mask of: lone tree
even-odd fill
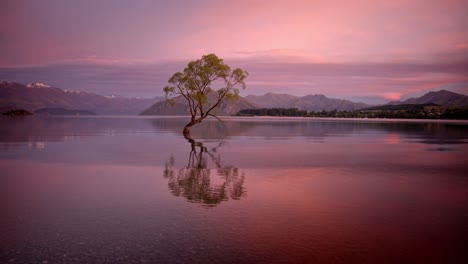
[[[182,97],[188,102],[191,118],[190,122],[186,124],[183,130],[183,134],[186,139],[191,140],[190,131],[191,127],[202,122],[207,116],[212,116],[220,120],[211,112],[215,109],[225,100],[236,100],[239,96],[239,88],[246,89],[245,80],[249,73],[239,68],[233,70],[214,54],[203,55],[200,60],[191,61],[183,71],[175,73],[168,81],[171,85],[163,88],[168,102],[173,104],[175,99]],[[216,84],[220,83],[222,87],[218,89],[213,88],[212,85],[217,80]]]

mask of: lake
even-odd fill
[[[191,129],[194,145],[183,138],[181,131],[188,117],[113,117],[109,116],[49,117],[0,117],[1,263],[468,263],[468,123],[463,121],[353,120],[298,118],[246,118],[226,117],[223,123],[209,119]]]

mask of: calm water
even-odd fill
[[[227,118],[224,124],[208,120],[192,130],[197,143],[192,145],[181,136],[181,129],[187,118],[99,117],[26,117],[28,118],[0,118],[0,168],[1,214],[0,263],[25,263],[468,263],[468,133],[468,123],[421,122],[251,118]]]

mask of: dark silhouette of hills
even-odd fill
[[[468,96],[444,90],[429,92],[420,97],[414,98],[410,98],[404,101],[394,101],[384,105],[380,105],[361,109],[361,111],[367,111],[367,113],[370,117],[389,118],[415,118],[444,119],[458,119],[460,120],[468,118]]]
[[[65,90],[58,88],[49,86],[42,83],[34,83],[26,85],[12,82],[0,82],[0,109],[5,111],[13,109],[26,109],[30,111],[34,111],[45,108],[51,108],[76,109],[86,111],[94,112],[98,114],[127,115],[134,115],[139,113],[156,102],[163,100],[163,97],[156,97],[151,99],[133,98],[129,98],[118,96],[104,96],[89,92]]]
[[[468,96],[445,90],[441,90],[439,91],[431,91],[420,97],[414,98],[410,98],[406,100],[402,101],[396,101],[388,103],[394,105],[399,105],[404,104],[408,105],[421,104],[435,104],[440,106],[455,107],[468,107]]]
[[[2,115],[7,116],[25,116],[32,115],[34,114],[26,110],[22,109],[14,109],[2,113]]]

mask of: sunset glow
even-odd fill
[[[318,94],[373,103],[396,100],[431,90],[445,89],[468,94],[468,34],[467,1],[367,1],[142,1],[62,1],[56,0],[34,1],[8,1],[1,2],[0,15],[0,79],[25,83],[38,81],[62,88],[91,91],[102,94],[115,94],[150,97],[162,94],[162,88],[174,71],[181,70],[188,61],[198,59],[204,54],[215,53],[235,67],[239,66],[251,72],[244,95],[270,92],[300,95]]]

